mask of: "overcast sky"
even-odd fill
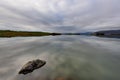
[[[40,31],[65,32],[73,32],[92,31],[108,29],[120,29],[120,0],[0,0],[0,29],[20,30]]]

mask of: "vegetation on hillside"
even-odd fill
[[[34,36],[45,36],[54,35],[52,36],[56,35],[60,35],[60,33],[56,33],[42,32],[34,32],[22,31],[18,31],[4,30],[0,30],[0,37],[16,37],[21,36],[21,37]]]

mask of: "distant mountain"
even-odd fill
[[[91,32],[85,32],[81,33],[60,33],[63,35],[91,35],[93,33]]]
[[[91,32],[86,32],[82,33],[79,34],[83,35],[91,35],[93,33]]]
[[[93,33],[93,35],[103,37],[111,37],[112,39],[112,37],[116,38],[120,38],[120,30],[106,30],[104,31],[98,31]]]

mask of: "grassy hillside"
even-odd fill
[[[60,35],[60,33],[55,33],[41,32],[35,32],[21,31],[16,31],[4,30],[0,30],[0,37],[16,37],[21,36],[21,37],[34,36],[43,36],[56,35]]]

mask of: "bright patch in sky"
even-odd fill
[[[0,0],[0,29],[22,30],[24,30],[29,31],[27,30],[34,31],[43,31],[62,32],[72,32],[91,31],[107,29],[120,29],[120,4],[119,6],[120,0]]]

